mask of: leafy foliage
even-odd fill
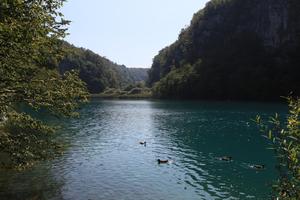
[[[195,72],[195,66],[187,65],[184,66],[184,67],[176,69],[173,70],[169,73],[157,83],[154,86],[152,90],[156,97],[161,97],[161,98],[165,97],[174,96],[172,97],[183,98],[181,97],[189,98],[191,94],[191,91],[187,91],[186,89],[195,83],[198,77],[198,76]],[[200,61],[198,64],[201,63]]]
[[[5,162],[1,163],[3,166],[9,168],[13,166],[14,168],[21,169],[32,166],[35,161],[51,158],[62,150],[62,146],[53,140],[53,136],[55,129],[51,127],[45,125],[40,121],[38,121],[23,113],[10,112],[8,115],[8,119],[3,125],[3,127],[0,133],[1,140],[1,152],[6,154],[7,157]]]
[[[87,85],[88,90],[92,93],[99,93],[103,92],[107,88],[122,88],[130,84],[133,84],[140,81],[145,81],[147,77],[147,69],[139,68],[128,68],[125,66],[116,64],[104,57],[98,55],[92,51],[81,48],[77,48],[65,42],[64,44],[66,51],[65,55],[63,59],[59,64],[59,66],[61,73],[75,69],[79,71],[79,76]]]
[[[278,163],[279,161],[278,169],[280,173],[280,178],[275,186],[276,195],[281,199],[294,200],[300,199],[300,98],[296,99],[288,98],[289,106],[289,114],[286,122],[282,124],[277,114],[269,120],[269,124],[264,122],[259,115],[256,120],[260,126],[262,131],[266,134],[266,137],[272,141],[275,152],[278,157]]]
[[[149,73],[148,85],[153,87],[157,81],[163,89],[165,94],[157,93],[156,96],[191,98],[237,100],[277,100],[281,96],[287,96],[293,91],[295,96],[300,94],[299,66],[300,62],[300,42],[299,29],[300,17],[296,14],[300,6],[300,2],[293,0],[282,1],[278,0],[268,1],[252,0],[211,0],[204,9],[196,13],[193,18],[190,26],[182,30],[177,41],[169,46],[161,50],[158,55],[154,58],[152,67]],[[198,77],[191,85],[176,85],[184,88],[185,93],[176,93],[177,89],[168,86],[164,78],[170,73],[175,74],[180,73],[178,69],[185,68],[186,64],[194,67],[193,77]],[[162,91],[154,89],[154,93]],[[197,63],[201,59],[201,64]]]
[[[2,0],[0,4],[0,86],[0,155],[7,158],[5,164],[9,163],[13,167],[20,167],[29,166],[37,160],[47,158],[49,154],[55,154],[57,147],[48,137],[53,132],[52,128],[24,113],[18,108],[21,103],[29,106],[36,110],[46,109],[51,113],[57,116],[73,116],[75,110],[81,102],[87,101],[87,94],[85,85],[78,77],[76,72],[72,71],[65,73],[62,76],[54,66],[63,56],[61,39],[66,35],[66,26],[69,22],[63,19],[63,15],[57,11],[62,5],[64,1],[60,0],[54,0],[48,1],[40,0],[36,1],[20,0]]]
[[[128,99],[140,99],[151,98],[152,96],[152,94],[151,89],[147,88],[144,83],[145,82],[140,82],[138,83],[129,85],[123,89],[107,88],[105,89],[103,93],[96,95],[92,95],[92,97],[109,98]]]
[[[141,82],[145,82],[147,80],[148,76],[148,70],[150,69],[144,68],[128,68],[129,73],[130,73],[132,78],[135,83]]]

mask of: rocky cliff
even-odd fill
[[[153,86],[157,96],[168,97],[193,98],[263,100],[276,99],[282,95],[289,95],[291,91],[296,95],[300,95],[300,58],[300,18],[297,13],[300,9],[300,1],[295,0],[212,0],[201,10],[195,14],[189,27],[182,30],[176,42],[160,51],[155,58],[151,69],[148,83]]]

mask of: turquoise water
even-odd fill
[[[111,100],[107,101],[93,101],[80,110],[82,118],[64,121],[60,121],[65,127],[61,132],[63,138],[71,145],[64,155],[54,160],[42,163],[34,168],[24,172],[0,171],[0,199],[34,199],[99,200],[145,200],[160,199],[165,200],[234,199],[267,199],[271,191],[272,181],[276,180],[275,159],[272,151],[267,149],[268,143],[257,130],[255,124],[250,121],[258,114],[269,116],[276,112],[286,113],[286,106],[278,104],[241,103],[201,102],[138,101],[124,101]],[[259,171],[249,168],[250,164],[265,164],[267,169]],[[234,157],[231,162],[221,161],[217,158],[227,155]],[[156,159],[169,159],[169,164],[158,164]],[[148,141],[146,146],[140,145],[139,141]]]

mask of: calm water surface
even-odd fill
[[[93,101],[81,110],[81,118],[62,122],[65,127],[61,132],[64,138],[71,146],[63,156],[51,161],[43,163],[30,170],[20,173],[9,171],[0,171],[0,199],[34,199],[99,200],[159,200],[240,199],[268,199],[271,183],[276,179],[275,160],[272,150],[266,150],[268,142],[260,135],[251,119],[258,114],[265,116],[271,115],[275,112],[285,113],[286,106],[278,104],[183,102],[151,101],[121,101]],[[257,171],[250,168],[250,164],[266,164],[266,169],[262,171]],[[221,161],[216,158],[226,155],[234,157],[232,162]],[[169,164],[157,164],[157,158],[171,160]],[[147,140],[147,146],[140,145],[139,141]]]

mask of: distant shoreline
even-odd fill
[[[90,96],[88,96],[92,99],[135,99],[139,100],[148,99],[153,99],[152,95],[146,95],[144,94],[140,95],[136,94],[138,95],[116,95],[100,94],[90,94]]]
[[[106,94],[100,93],[102,94],[90,94],[89,98],[90,97],[92,99],[98,99],[117,100],[157,100],[176,101],[196,101],[213,102],[217,102],[239,103],[262,103],[281,104],[286,104],[286,103],[285,99],[271,100],[230,100],[222,99],[224,100],[212,99],[198,99],[178,98],[160,98],[154,97],[151,95],[140,94],[139,96],[138,94],[132,95],[112,95]]]

